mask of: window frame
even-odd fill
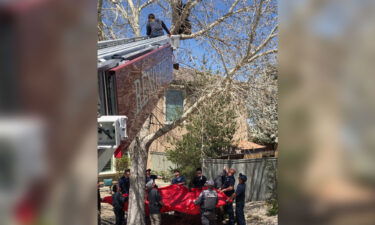
[[[173,87],[165,90],[164,95],[164,107],[163,111],[164,115],[164,123],[166,124],[170,124],[174,121],[168,121],[167,118],[167,92],[170,91],[180,91],[182,94],[183,101],[182,102],[182,106],[183,112],[185,111],[186,99],[186,92],[184,88],[180,87]]]
[[[112,174],[116,173],[116,169],[115,167],[116,163],[116,159],[114,155],[111,158],[110,163],[111,161],[111,169],[109,170],[103,171],[103,170],[99,172],[99,175],[103,175]]]

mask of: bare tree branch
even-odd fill
[[[252,27],[252,31],[250,35],[248,48],[247,53],[232,70],[228,71],[223,55],[224,53],[211,41],[211,45],[218,53],[224,66],[227,75],[225,79],[221,82],[220,89],[214,89],[209,93],[200,97],[194,104],[187,109],[181,117],[172,123],[164,126],[154,133],[147,136],[145,140],[149,145],[155,140],[160,137],[172,130],[186,120],[188,116],[189,116],[196,111],[200,104],[212,97],[216,93],[217,90],[224,91],[230,89],[235,73],[239,70],[245,65],[252,62],[256,59],[263,56],[270,54],[277,53],[277,49],[270,50],[257,54],[257,53],[267,45],[271,39],[276,36],[277,25],[273,28],[267,38],[257,47],[253,53],[251,53],[251,44],[254,40],[256,30],[261,16],[263,0],[261,0],[260,4],[257,8],[256,18],[254,18],[254,22]],[[237,13],[247,10],[247,8],[240,9],[234,12],[232,11],[234,7],[231,7],[230,12],[220,18],[206,27],[206,28],[191,35],[182,35],[182,39],[186,39],[189,37],[193,38],[197,36],[201,35],[208,31],[222,22],[227,18]],[[238,0],[233,4],[237,4]]]
[[[265,55],[274,54],[278,52],[278,49],[271,49],[273,50],[269,50],[255,55],[248,59],[247,63],[250,63],[254,61],[255,59],[265,56]]]
[[[177,32],[181,26],[188,16],[193,7],[197,5],[200,1],[201,0],[188,0],[184,8],[182,9],[182,6],[180,0],[171,0],[172,16],[172,23],[171,32],[172,34],[176,34],[176,30]],[[180,13],[177,11],[182,10],[182,12]]]
[[[229,12],[232,12],[234,9],[238,4],[240,0],[236,0],[231,6],[229,10]]]
[[[220,57],[220,59],[224,67],[225,71],[227,75],[229,74],[228,70],[224,57],[224,55],[220,48],[216,47],[215,43],[211,40],[209,40],[211,45],[218,53]]]
[[[252,54],[253,55],[257,53],[267,45],[272,39],[278,35],[279,34],[275,33],[278,28],[278,25],[276,25],[271,31],[267,38],[265,38],[265,39],[255,50]]]
[[[104,30],[103,17],[103,12],[102,14],[103,6],[103,0],[98,0],[98,7],[97,5],[98,13],[98,37],[99,41],[104,40],[105,38]]]
[[[155,132],[145,137],[144,140],[147,143],[146,146],[150,146],[153,141],[167,133],[172,130],[178,126],[183,122],[193,113],[197,110],[199,106],[219,92],[222,91],[222,88],[217,88],[219,89],[213,90],[207,94],[201,97],[191,106],[186,110],[184,112],[182,116],[178,119],[169,124],[167,124],[162,127]]]
[[[134,13],[136,10],[135,6],[133,2],[133,0],[127,0],[129,6],[133,14],[134,14]]]
[[[256,9],[255,13],[254,11],[254,16],[252,26],[251,24],[251,29],[249,37],[249,41],[247,51],[248,56],[251,50],[251,47],[254,41],[255,34],[258,27],[259,23],[262,13],[262,8],[264,1],[265,0],[260,0],[260,2]]]
[[[273,38],[277,36],[277,33],[275,33],[278,27],[278,25],[276,25],[271,31],[267,38],[256,48],[254,52],[250,53],[249,49],[247,49],[247,52],[248,54],[242,58],[238,64],[229,72],[229,76],[232,77],[233,77],[234,74],[246,64],[251,62],[254,61],[249,59],[251,59],[270,42]],[[249,43],[248,48],[251,48],[251,46]],[[260,56],[256,57],[254,58],[259,58]]]
[[[138,8],[138,12],[142,12],[140,11],[142,10],[146,7],[152,4],[153,3],[155,3],[159,0],[149,0],[143,4]]]
[[[265,130],[274,129],[273,121],[264,121],[263,115],[269,115],[271,119],[277,111],[274,103],[277,87],[274,76],[251,76],[260,72],[264,63],[269,63],[267,56],[278,52],[274,39],[277,35],[277,26],[273,27],[277,19],[277,8],[272,0],[257,0],[253,1],[237,0],[229,0],[228,9],[223,9],[215,5],[215,1],[203,2],[199,4],[201,0],[185,0],[185,5],[179,0],[168,0],[164,1],[152,0],[110,0],[113,4],[113,14],[109,14],[111,29],[106,30],[106,36],[113,36],[120,33],[124,29],[133,31],[136,36],[140,35],[140,15],[143,9],[153,4],[170,4],[172,9],[172,33],[180,31],[181,26],[191,28],[185,23],[192,12],[192,25],[197,27],[193,34],[182,34],[181,39],[195,38],[205,44],[199,45],[206,49],[204,58],[207,54],[214,59],[210,61],[215,65],[196,63],[194,68],[203,68],[185,88],[189,93],[189,97],[184,105],[184,110],[179,118],[166,125],[163,120],[159,121],[157,115],[153,121],[155,126],[151,127],[145,126],[143,131],[138,136],[134,146],[130,147],[134,153],[140,152],[144,155],[133,156],[134,165],[141,165],[137,173],[143,174],[147,161],[147,154],[152,143],[160,137],[160,142],[165,142],[166,134],[173,135],[173,130],[201,111],[203,105],[209,105],[221,98],[223,93],[230,98],[231,107],[241,111],[240,106],[251,107],[252,111],[261,115],[256,117],[260,126],[266,123]],[[181,65],[188,62],[193,63],[199,56],[194,56],[192,49],[180,49],[182,57]],[[144,210],[136,204],[143,202],[144,196],[133,196],[133,205],[132,212],[139,212]],[[134,224],[140,225],[144,224],[144,214],[132,214]],[[249,82],[240,82],[234,78],[238,76],[245,76]],[[163,115],[165,112],[164,108],[157,108],[154,112],[158,115]],[[167,10],[158,13],[168,17],[171,9],[166,6]],[[224,71],[222,76],[212,74],[211,70]],[[134,181],[141,187],[144,183],[144,178]],[[130,24],[125,28],[119,27],[124,21]],[[275,85],[271,87],[267,86],[267,82]],[[245,67],[251,63],[255,66]],[[114,16],[118,13],[118,20]],[[104,19],[103,23],[109,21]],[[271,94],[273,98],[268,98]]]
[[[209,31],[221,23],[228,18],[236,14],[247,11],[249,8],[250,7],[246,7],[235,11],[229,12],[216,20],[206,27],[201,30],[189,35],[182,34],[181,36],[181,40],[189,39],[198,37]]]

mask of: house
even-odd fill
[[[246,140],[241,140],[235,147],[236,151],[243,156],[244,159],[260,158],[271,157],[275,157],[275,150],[272,148],[268,146],[265,146],[254,143]]]
[[[233,141],[232,145],[232,149],[229,154],[221,155],[223,156],[218,157],[218,159],[252,159],[261,158],[272,157],[276,157],[278,156],[278,152],[274,149],[273,150],[273,146],[266,146],[260,145],[243,139],[239,141]]]
[[[196,73],[194,70],[183,68],[178,69],[180,70],[174,70],[174,81],[169,86],[164,95],[158,102],[152,113],[151,120],[150,132],[155,132],[162,126],[173,121],[178,116],[178,112],[182,112],[188,103],[186,98],[190,93],[188,85],[196,79]],[[166,149],[173,147],[170,142],[170,138],[180,138],[187,131],[183,128],[178,127],[154,141],[150,147],[148,157],[147,168],[150,168],[154,171],[167,171],[175,166],[166,158]],[[237,142],[241,140],[248,140],[248,132],[247,117],[245,109],[237,119],[237,130],[234,136],[234,141]],[[99,175],[100,178],[110,177],[116,174],[116,159],[113,157]]]

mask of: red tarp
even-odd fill
[[[190,190],[184,186],[175,184],[176,185],[165,186],[167,187],[158,188],[160,194],[161,194],[164,205],[161,210],[161,212],[177,211],[183,213],[192,215],[196,215],[200,213],[200,206],[193,203],[198,197],[202,190],[202,189],[196,189],[194,188]],[[218,207],[225,205],[228,198],[224,193],[217,191],[218,195],[218,204],[215,206]],[[102,202],[109,203],[107,204],[112,204],[112,196],[107,196],[103,198]],[[148,200],[145,200],[145,204],[146,214],[148,215],[149,208],[148,205]],[[124,210],[127,211],[128,207],[128,201],[124,205]],[[125,197],[129,195],[124,194]],[[204,189],[208,188],[203,188]]]

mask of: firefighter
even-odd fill
[[[235,197],[236,201],[236,220],[238,225],[246,225],[245,217],[244,214],[245,198],[245,194],[247,177],[241,173],[240,173],[238,179],[239,177],[239,183],[237,186],[236,191],[227,201],[233,200]]]
[[[193,178],[192,183],[194,188],[202,188],[205,184],[207,180],[207,178],[202,174],[202,170],[201,168],[197,168],[196,171],[196,176]]]
[[[223,185],[225,178],[227,174],[227,169],[224,167],[222,172],[218,175],[216,176],[214,180],[215,186],[215,188],[220,189]]]
[[[122,196],[121,192],[121,188],[117,185],[113,185],[112,191],[113,191],[112,199],[113,203],[112,203],[115,216],[115,224],[118,225],[124,225],[125,223],[125,214],[123,209],[126,198]]]
[[[175,178],[172,179],[171,184],[180,184],[184,185],[186,181],[184,176],[181,176],[180,171],[177,169],[175,170],[174,171]]]
[[[102,199],[100,193],[100,183],[98,179],[97,186],[97,201],[98,217],[98,224],[101,224],[101,205]]]
[[[146,185],[146,187],[148,192],[149,208],[151,225],[160,225],[161,223],[161,213],[160,211],[163,205],[162,198],[158,190],[158,188],[154,180],[150,180]]]
[[[159,177],[156,175],[151,175],[151,169],[147,169],[146,172],[146,177],[145,181],[146,185],[150,180],[155,180]]]
[[[215,177],[214,181],[216,190],[217,189],[221,189],[225,180],[226,175],[227,175],[228,170],[224,165],[224,167],[221,173]],[[217,209],[217,213],[218,221],[220,221],[220,222],[224,220],[224,206],[221,206],[221,207]]]
[[[236,170],[232,168],[230,169],[229,169],[226,176],[222,187],[220,190],[222,192],[227,196],[230,197],[234,193],[235,179],[234,175],[236,172]],[[225,213],[228,214],[229,218],[229,225],[234,225],[235,221],[233,207],[233,203],[228,201],[226,205],[224,207]]]
[[[129,194],[130,184],[130,169],[126,169],[123,176],[121,177],[119,181],[119,185],[121,189],[122,194]]]
[[[214,186],[214,182],[212,180],[208,180],[205,185],[209,188],[207,190],[203,190],[200,194],[198,198],[193,202],[197,205],[201,205],[201,221],[202,225],[212,225],[216,224],[216,215],[215,211],[216,205],[218,201],[218,196],[217,191],[213,190]]]
[[[154,17],[156,16],[153,14],[149,14],[148,16],[147,31],[147,36],[149,36],[151,38],[162,36],[164,35],[163,28],[170,37],[171,33],[170,32],[163,21]]]

